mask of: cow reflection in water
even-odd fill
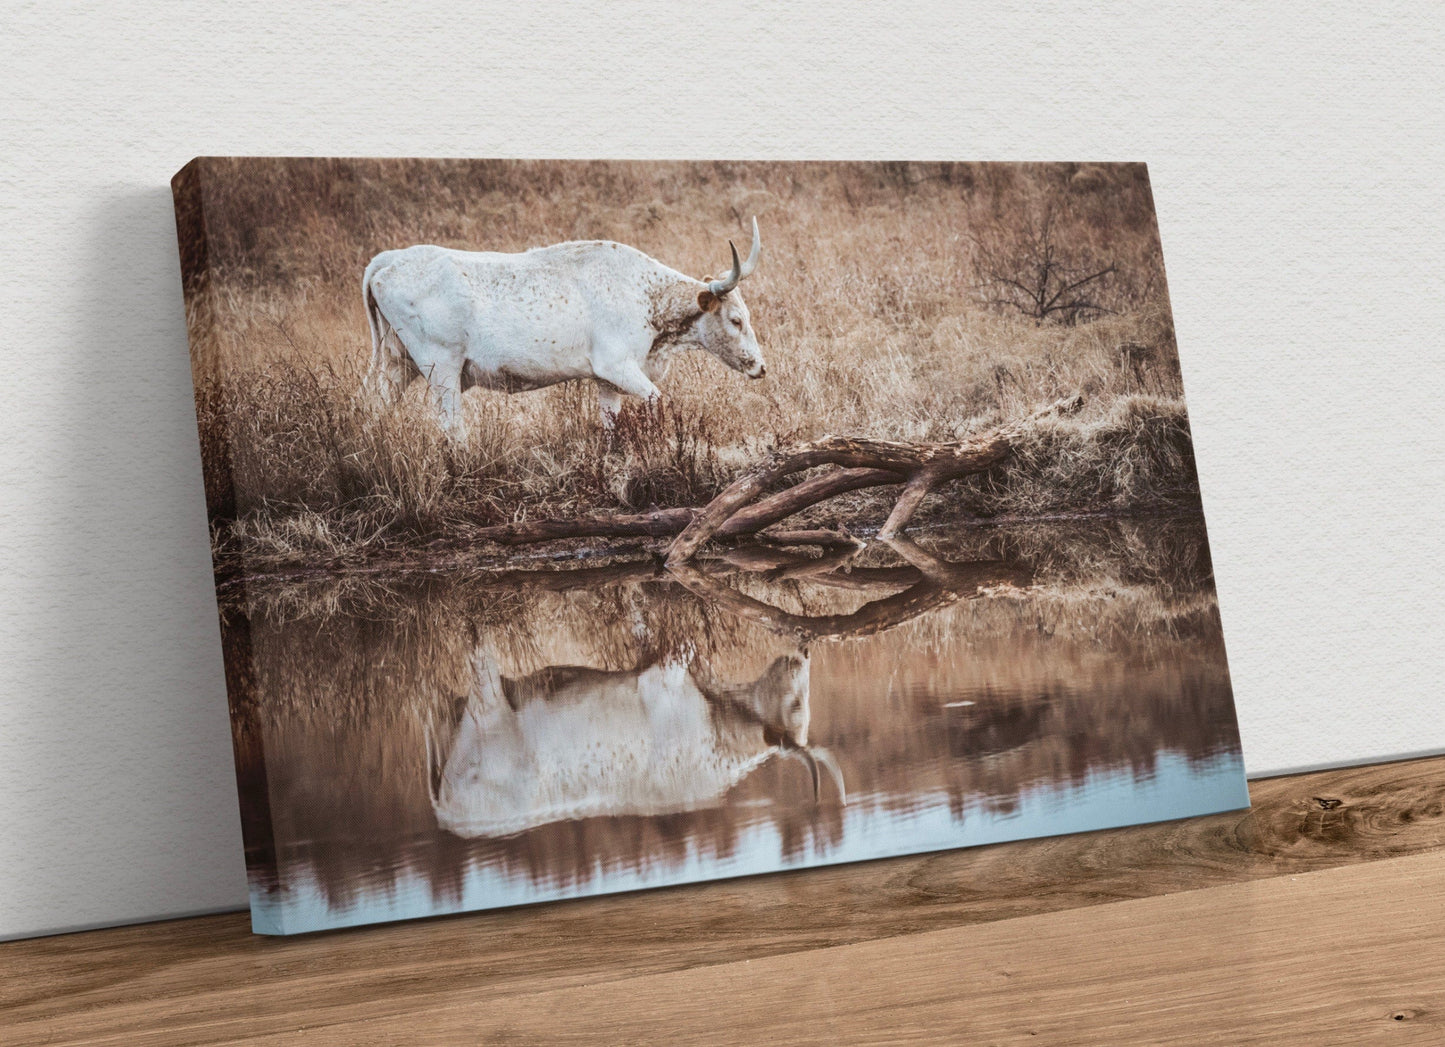
[[[493,653],[483,648],[473,658],[474,683],[445,754],[428,734],[428,774],[437,825],[462,838],[506,836],[558,821],[610,816],[656,816],[722,806],[727,792],[775,756],[796,760],[809,770],[815,803],[822,799],[821,768],[833,781],[839,803],[847,803],[841,772],[829,752],[809,744],[809,662],[805,653],[779,656],[758,679],[737,685],[718,681],[701,658],[672,658],[633,671],[606,671],[583,667],[551,667],[523,678],[502,677]]]

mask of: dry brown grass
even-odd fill
[[[440,539],[461,527],[532,517],[701,504],[768,446],[834,433],[904,440],[951,440],[1065,395],[1083,391],[1090,404],[1079,417],[1040,424],[1015,460],[982,479],[960,484],[931,508],[936,518],[966,508],[986,514],[1198,504],[1191,450],[1150,192],[1141,166],[709,163],[604,163],[316,160],[203,162],[205,245],[195,238],[195,214],[180,213],[199,416],[217,549],[240,556],[333,560],[378,547]],[[726,261],[726,241],[755,213],[763,230],[764,261],[744,288],[770,374],[750,383],[705,354],[686,354],[664,382],[661,408],[629,410],[611,444],[600,434],[590,383],[514,395],[475,390],[465,395],[470,444],[463,450],[444,440],[419,382],[397,408],[379,412],[359,394],[370,342],[359,293],[360,271],[378,250],[422,242],[477,249],[514,250],[567,239],[606,238],[627,242],[699,277]],[[1011,229],[1023,245],[1044,216],[1069,267],[1112,266],[1115,272],[1089,286],[1097,312],[1041,323],[997,303],[982,262],[1008,254]]]

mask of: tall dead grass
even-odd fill
[[[933,511],[1013,512],[1197,504],[1197,488],[1152,203],[1142,166],[285,160],[206,160],[199,166],[200,213],[179,212],[198,406],[211,514],[220,549],[303,558],[441,538],[462,523],[493,523],[530,517],[701,504],[768,446],[834,433],[903,440],[950,440],[1064,395],[1083,391],[1090,404],[1079,417],[1040,423],[1012,462],[980,481],[962,484]],[[370,341],[359,293],[360,272],[374,252],[418,242],[507,251],[568,239],[622,240],[685,272],[702,277],[726,261],[726,242],[756,213],[763,231],[763,263],[744,287],[770,377],[750,383],[705,354],[684,354],[663,382],[663,405],[628,410],[615,441],[602,437],[589,382],[511,396],[477,389],[465,395],[468,447],[446,442],[419,381],[396,409],[379,410],[360,394]],[[1051,323],[997,305],[979,259],[979,243],[992,261],[1007,251],[1012,228],[1023,245],[1045,213],[1059,250],[1082,266],[1105,260],[1114,270],[1089,290],[1101,308],[1090,322]]]

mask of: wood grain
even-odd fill
[[[404,1016],[308,1031],[307,1044],[356,1046],[406,1043],[422,1029],[430,1042],[531,1044],[608,1043],[687,1045],[892,1044],[1035,1044],[1142,1045],[1257,1044],[1358,1045],[1384,1042],[1439,1045],[1445,1034],[1445,856],[1434,853],[1384,862],[969,927],[927,932],[751,962],[739,962],[477,1001],[464,993]],[[289,1032],[246,1041],[260,1046],[297,1042]]]
[[[279,940],[251,936],[245,915],[235,914],[0,944],[0,1026],[4,1043],[220,1043],[308,1032],[307,1042],[409,1042],[363,1039],[361,1029],[401,1029],[422,1014],[450,1014],[458,999],[487,1013],[511,1014],[509,1002],[544,994],[606,992],[604,987],[715,967],[749,971],[761,960],[806,972],[825,953],[901,937],[926,950],[937,933],[1002,920],[1011,928],[1043,914],[1354,865],[1445,848],[1445,757],[1252,782],[1253,811],[1156,825],[382,927]],[[1300,952],[1290,978],[1327,978],[1334,960]],[[1251,923],[1258,914],[1242,901],[1256,895],[1224,892],[1239,908],[1214,912],[1220,925]],[[1374,898],[1362,897],[1328,915],[1335,925],[1356,928]],[[1080,972],[1054,964],[1047,968],[1062,983],[1077,981]],[[958,983],[953,1002],[970,1001],[977,988]],[[672,982],[653,981],[645,994],[671,991]],[[1112,962],[1113,943],[1098,954]]]

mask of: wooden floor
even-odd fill
[[[291,939],[252,937],[246,915],[234,914],[0,944],[0,1043],[211,1044],[635,1043],[1262,1044],[1445,1044],[1445,757],[1254,782],[1254,811],[1144,827]]]

